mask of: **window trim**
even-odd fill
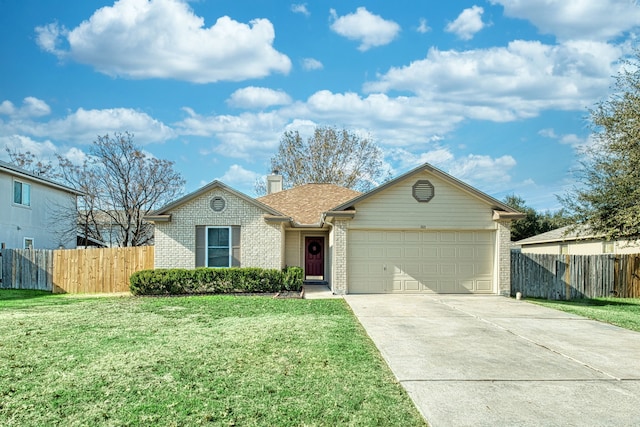
[[[23,237],[23,249],[34,249],[35,245],[35,239],[31,237]],[[31,243],[31,247],[27,247],[27,241],[30,241]]]
[[[228,226],[207,226],[205,229],[205,263],[206,267],[211,268],[229,268],[232,266],[233,254],[233,232],[232,227]],[[228,261],[226,266],[209,266],[209,249],[217,249],[226,248],[223,246],[209,246],[209,235],[208,231],[211,229],[224,229],[228,230],[228,246],[226,246],[228,253]]]
[[[30,183],[17,179],[13,179],[12,198],[12,204],[17,206],[26,207],[31,207],[31,190],[32,186]],[[16,202],[16,194],[15,190],[16,188],[16,184],[20,184],[21,188],[20,193],[21,198],[20,202]],[[24,203],[24,193],[25,195],[24,188],[26,185],[28,189],[28,203]]]

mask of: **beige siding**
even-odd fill
[[[408,178],[356,205],[357,214],[349,224],[350,229],[384,228],[389,229],[424,229],[428,230],[449,229],[460,229],[491,230],[496,229],[496,225],[492,218],[493,212],[491,207],[485,202],[426,172]],[[415,182],[422,179],[427,179],[434,185],[434,197],[428,203],[420,203],[412,197],[412,187]]]
[[[282,260],[283,244],[282,232],[280,224],[267,224],[263,217],[264,211],[252,204],[232,194],[220,189],[215,189],[187,202],[171,211],[172,218],[171,222],[158,222],[155,226],[155,268],[195,268],[195,227],[199,225],[210,226],[232,226],[236,225],[241,227],[241,266],[248,267],[281,268],[283,264]],[[210,207],[210,200],[216,196],[221,196],[227,201],[226,208],[221,212],[214,212]]]
[[[527,245],[522,246],[521,251],[526,254],[561,254],[561,246],[565,244],[568,248],[568,255],[593,255],[606,253],[604,249],[606,243],[602,240],[591,240],[589,241],[544,243],[539,244]],[[619,241],[613,242],[613,252],[607,253],[620,254],[633,254],[640,253],[640,246],[637,242]]]
[[[285,237],[285,264],[288,266],[294,266],[303,267],[302,263],[301,254],[301,232],[297,230],[287,230]]]

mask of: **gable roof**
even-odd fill
[[[581,226],[571,225],[559,228],[527,238],[512,243],[518,245],[522,245],[546,243],[560,242],[602,238],[593,234],[587,226]]]
[[[519,212],[513,208],[477,189],[463,182],[428,163],[424,163],[410,171],[395,178],[377,187],[372,190],[342,204],[334,208],[333,211],[338,211],[345,210],[360,202],[365,200],[405,179],[422,172],[428,172],[445,181],[455,187],[479,199],[492,206],[493,209],[511,214],[505,216],[510,219],[517,219],[521,216]]]
[[[257,200],[275,209],[283,214],[292,218],[295,223],[303,225],[317,225],[321,223],[322,219],[322,214],[330,210],[336,206],[361,195],[360,192],[333,184],[315,183],[311,183],[274,193],[258,198]]]
[[[0,171],[4,172],[10,175],[31,180],[32,181],[37,182],[46,186],[77,195],[83,194],[82,192],[65,185],[59,183],[48,178],[43,177],[14,165],[0,160]]]
[[[263,203],[232,188],[217,180],[215,180],[193,192],[186,195],[158,209],[153,212],[149,213],[148,217],[167,215],[169,211],[192,200],[201,195],[218,188],[234,195],[250,204],[251,204],[265,211],[266,213],[277,216],[282,216],[282,213]]]

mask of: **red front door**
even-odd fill
[[[305,237],[305,278],[308,280],[324,280],[324,237]]]

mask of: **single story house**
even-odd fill
[[[308,184],[282,191],[282,176],[272,175],[267,178],[268,195],[253,199],[216,180],[150,214],[145,218],[155,223],[155,268],[180,268],[246,266],[278,269],[287,266],[302,266],[306,280],[327,283],[335,294],[356,293],[447,293],[510,294],[510,221],[524,216],[499,201],[428,164],[424,164],[364,194],[331,184]]]
[[[612,254],[631,254],[640,253],[640,245],[638,241],[616,240],[607,240],[600,236],[595,235],[588,227],[582,227],[567,226],[514,242],[515,246],[520,248],[522,253],[535,254],[583,255]]]

